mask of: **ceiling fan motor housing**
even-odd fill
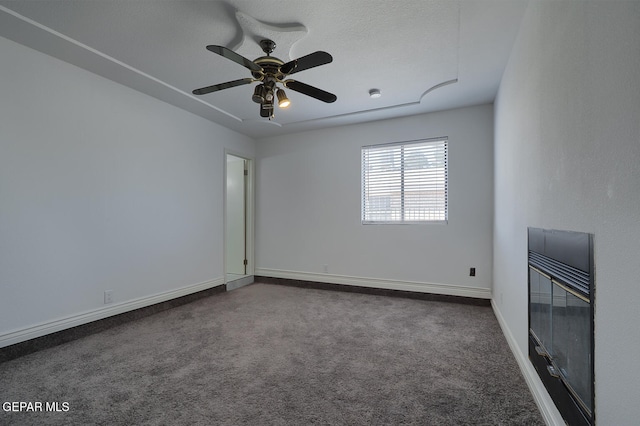
[[[261,81],[263,75],[266,76],[271,76],[277,79],[282,79],[285,75],[280,71],[280,67],[285,63],[277,58],[270,56],[265,56],[255,59],[254,63],[262,67],[263,71],[262,73],[258,72],[252,72],[252,76],[257,79]]]

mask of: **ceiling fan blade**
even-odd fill
[[[286,75],[291,74],[322,65],[327,64],[332,62],[332,57],[329,53],[322,51],[318,51],[283,64],[280,68],[281,72]]]
[[[227,89],[233,87],[249,84],[255,81],[251,78],[245,78],[241,79],[205,87],[193,90],[192,93],[195,95],[202,95],[221,90]]]
[[[252,71],[257,72],[263,72],[263,68],[252,61],[244,57],[225,47],[216,45],[206,45],[207,50],[229,59],[247,68]]]
[[[287,80],[282,83],[287,87],[287,88],[314,98],[327,103],[331,103],[336,101],[337,99],[336,95],[306,84],[298,81],[292,80]]]

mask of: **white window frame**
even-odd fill
[[[365,225],[374,224],[448,224],[448,137],[433,138],[363,146],[361,150],[361,223]],[[411,209],[407,207],[407,198],[413,198],[418,207]],[[412,190],[413,197],[409,197],[410,192],[406,187],[420,188],[420,193]],[[437,192],[437,196],[427,195],[426,192]],[[412,154],[417,156],[411,160],[406,159]],[[378,168],[378,172],[372,172],[371,168]],[[379,193],[377,200],[372,196]],[[371,183],[372,178],[378,182]]]

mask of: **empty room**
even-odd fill
[[[639,313],[640,272],[640,0],[416,0],[404,1],[192,0],[0,1],[0,425],[118,424],[289,425],[636,425],[640,416]]]

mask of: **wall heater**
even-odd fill
[[[593,246],[593,235],[585,233],[529,228],[528,234],[529,302],[529,358],[567,424],[572,425],[595,425],[594,401],[594,312],[595,292]]]

